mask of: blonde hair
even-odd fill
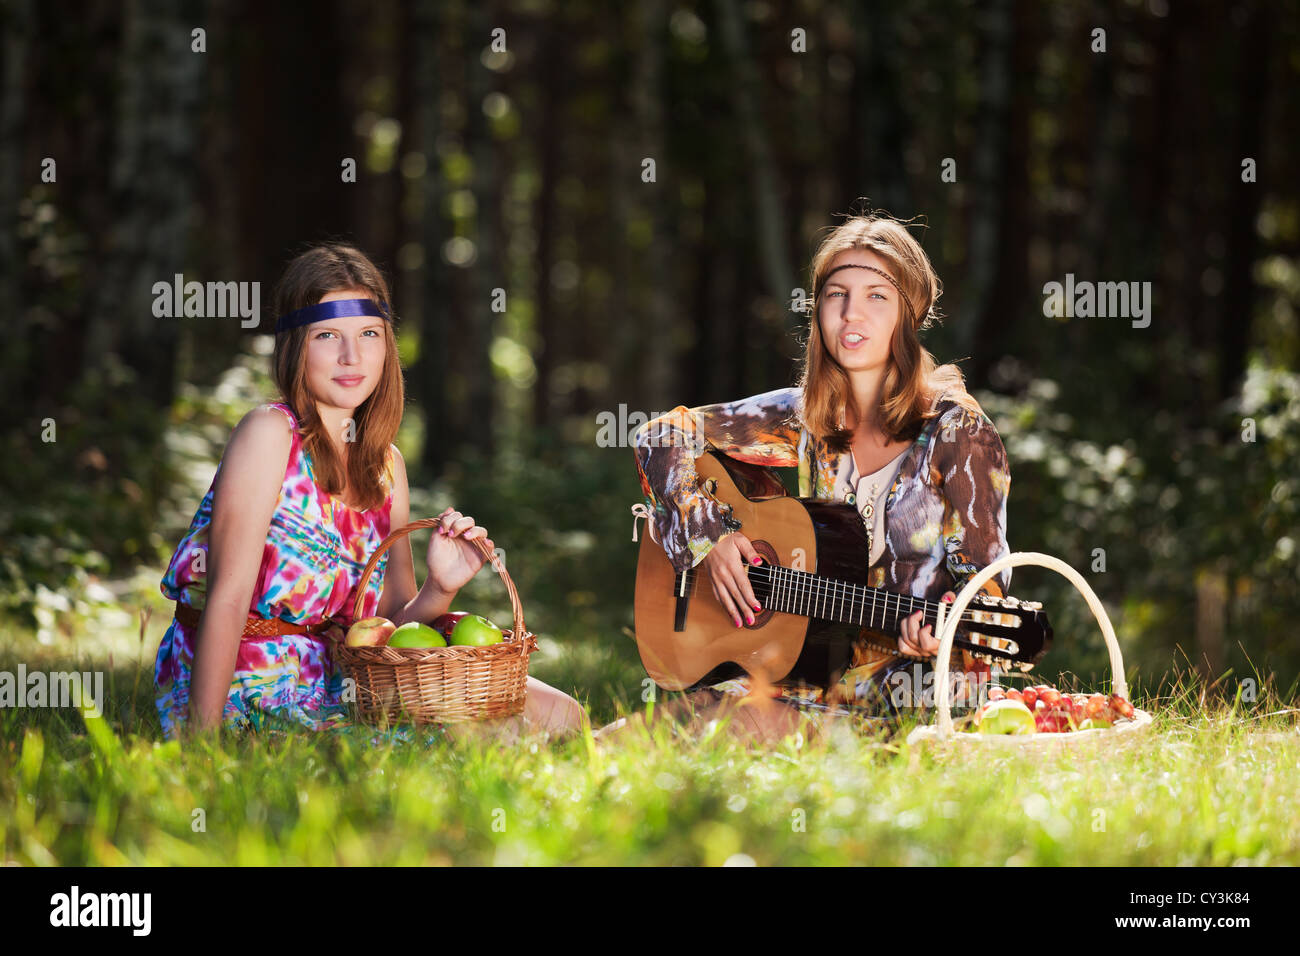
[[[811,323],[802,361],[800,384],[803,397],[799,412],[802,424],[839,454],[849,449],[854,434],[841,426],[841,416],[852,396],[848,374],[827,349],[820,329],[821,290],[835,257],[848,250],[867,250],[885,259],[902,300],[902,311],[890,343],[890,361],[884,377],[879,410],[880,427],[890,441],[915,438],[925,421],[937,414],[930,407],[934,398],[945,392],[965,408],[983,414],[977,401],[966,391],[963,374],[956,364],[938,365],[933,355],[921,345],[919,335],[941,317],[935,305],[943,290],[929,258],[903,222],[878,212],[852,217],[833,229],[821,242],[811,262]]]
[[[356,508],[366,511],[384,504],[388,491],[383,482],[388,450],[398,431],[405,407],[404,383],[392,321],[383,321],[386,355],[379,384],[355,412],[356,440],[349,452],[346,470],[316,410],[316,401],[308,387],[303,356],[314,322],[276,334],[272,360],[272,374],[284,400],[296,413],[304,446],[311,459],[317,482],[328,494],[341,495],[350,487]],[[379,269],[360,251],[349,245],[327,243],[314,246],[294,258],[287,266],[272,295],[274,318],[320,302],[324,294],[352,289],[364,289],[370,297],[392,308],[388,284]]]

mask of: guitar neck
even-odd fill
[[[765,564],[748,569],[751,583],[757,595],[762,590],[764,607],[781,612],[849,624],[889,634],[900,633],[902,620],[918,611],[923,612],[922,625],[936,623],[941,605],[937,602],[895,593],[887,590],[821,577],[813,573]]]

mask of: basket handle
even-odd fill
[[[362,612],[366,590],[372,573],[383,555],[394,542],[416,530],[441,524],[441,518],[424,518],[412,522],[390,533],[378,546],[367,563],[362,573],[354,604],[353,619],[358,620]],[[512,632],[515,640],[522,642],[526,634],[522,605],[515,585],[500,558],[488,548],[483,538],[469,539],[503,580],[512,603],[513,619]]]
[[[1056,571],[1072,583],[1084,598],[1099,624],[1108,649],[1112,674],[1113,691],[1127,698],[1128,694],[1121,652],[1111,623],[1101,602],[1086,580],[1071,566],[1058,558],[1038,552],[1016,552],[999,558],[972,577],[962,589],[946,613],[934,670],[934,682],[938,704],[938,736],[942,738],[953,733],[949,695],[948,677],[951,650],[962,613],[986,582],[1005,568],[1028,565],[1041,567]]]

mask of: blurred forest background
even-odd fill
[[[260,281],[264,311],[281,267],[308,242],[354,241],[391,275],[410,404],[402,435],[416,518],[453,503],[492,530],[544,646],[535,673],[593,701],[637,697],[642,676],[630,636],[635,555],[630,507],[641,500],[631,448],[598,441],[599,419],[732,399],[791,384],[806,318],[793,310],[819,236],[862,203],[911,219],[942,279],[944,323],[925,342],[941,361],[960,360],[971,387],[1001,431],[1011,461],[1010,546],[1056,554],[1086,574],[1108,606],[1130,665],[1149,682],[1177,666],[1196,667],[1229,694],[1272,673],[1285,693],[1300,672],[1300,475],[1300,177],[1289,142],[1300,123],[1300,16],[1294,3],[1038,2],[562,2],[148,0],[63,4],[2,0],[3,90],[0,115],[0,299],[13,304],[0,357],[0,575],[0,630],[54,645],[100,627],[131,628],[135,607],[152,606],[146,662],[171,618],[157,581],[211,480],[231,428],[253,405],[276,398],[267,373],[271,320],[245,330],[238,319],[154,318],[151,287],[157,281]],[[1017,569],[1011,592],[1049,607],[1058,642],[1040,672],[1107,673],[1100,633],[1074,589],[1045,570]],[[1152,319],[1044,317],[1043,285],[1075,279],[1152,283]],[[503,587],[484,573],[459,605],[508,615]],[[357,159],[357,182],[341,181],[344,158]]]

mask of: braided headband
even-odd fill
[[[370,299],[346,299],[344,300],[333,300],[305,307],[286,314],[280,317],[274,330],[277,334],[303,325],[334,318],[353,316],[372,316],[391,321],[390,307],[385,303]]]
[[[882,276],[894,286],[907,308],[909,319],[915,328],[917,323],[915,313],[911,303],[898,282],[885,271],[873,266],[847,263],[830,270],[823,279],[815,293],[816,297],[820,295],[820,291],[825,285],[830,276],[843,269],[852,268],[868,269]]]

